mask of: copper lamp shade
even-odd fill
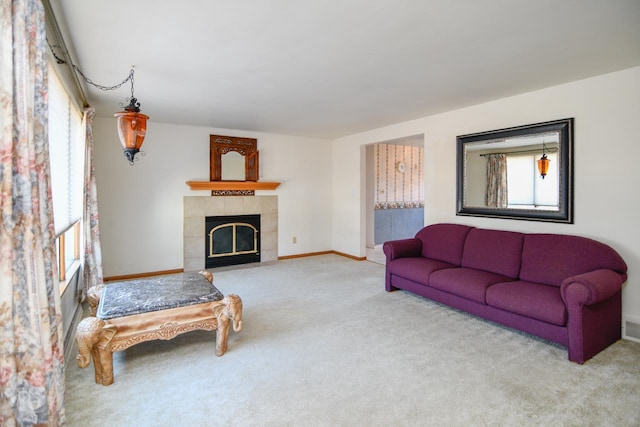
[[[546,154],[543,154],[541,158],[537,161],[538,170],[542,178],[543,180],[547,174],[549,168],[550,160],[548,159]]]
[[[132,165],[135,157],[143,143],[146,133],[147,121],[150,117],[140,112],[139,104],[135,98],[132,98],[130,104],[125,107],[125,111],[118,112],[114,114],[117,119],[118,134],[124,150],[124,154]]]

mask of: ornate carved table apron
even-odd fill
[[[111,283],[90,289],[88,295],[92,317],[88,317],[82,320],[77,329],[76,336],[80,353],[77,357],[79,366],[83,368],[89,365],[89,352],[94,362],[96,383],[106,385],[113,384],[113,368],[112,353],[124,350],[138,343],[157,339],[168,340],[182,333],[197,330],[216,330],[216,355],[221,356],[226,352],[230,320],[237,333],[242,329],[242,300],[236,295],[231,294],[224,297],[212,283],[213,277],[208,271],[199,273],[187,273]]]

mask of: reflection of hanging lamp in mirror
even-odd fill
[[[549,167],[550,161],[547,157],[546,153],[545,152],[545,145],[543,141],[543,152],[542,157],[538,160],[537,161],[538,170],[540,174],[542,179],[544,179],[547,174]]]
[[[118,112],[114,114],[117,119],[118,134],[123,148],[124,154],[132,166],[134,163],[134,157],[139,152],[144,140],[146,133],[146,123],[150,116],[140,113],[140,104],[134,96],[133,68],[130,73],[131,87],[131,96],[129,104],[124,107],[124,111]]]

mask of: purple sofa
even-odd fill
[[[627,277],[627,265],[618,253],[607,245],[584,237],[555,234],[530,234],[477,228],[456,224],[435,224],[422,228],[414,238],[386,242],[383,247],[386,258],[386,291],[403,289],[472,314],[560,344],[568,348],[569,360],[581,364],[621,338],[621,288]]]

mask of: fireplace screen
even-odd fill
[[[248,263],[260,261],[260,215],[241,215],[239,216],[224,216],[206,217],[206,243],[205,248],[206,268]]]

